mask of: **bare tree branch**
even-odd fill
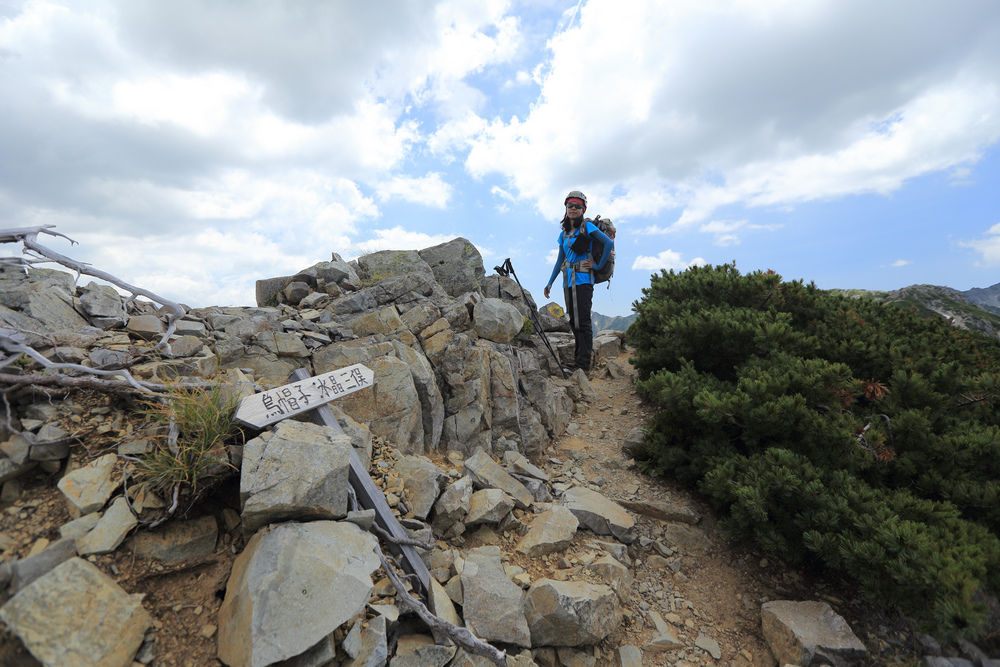
[[[168,340],[176,329],[176,321],[186,313],[181,305],[139,287],[129,284],[110,274],[60,254],[38,243],[37,236],[41,233],[64,238],[75,244],[77,243],[61,233],[52,231],[54,225],[41,225],[33,227],[0,230],[0,243],[21,242],[26,249],[47,260],[58,263],[76,271],[78,275],[83,274],[98,278],[129,292],[132,300],[139,296],[143,296],[167,308],[171,311],[167,318],[167,329],[155,347],[167,356],[172,356]],[[37,263],[29,260],[24,263]],[[16,258],[7,258],[10,262]]]

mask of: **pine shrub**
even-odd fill
[[[972,601],[977,590],[1000,593],[1000,354],[1000,341],[953,329],[941,318],[924,320],[911,309],[827,293],[801,281],[785,282],[772,271],[741,275],[733,264],[657,274],[634,307],[638,316],[629,331],[642,395],[659,407],[645,444],[646,467],[702,489],[725,514],[723,528],[733,537],[752,537],[759,545],[794,562],[807,563],[851,575],[874,599],[899,605],[938,634],[975,637],[985,621],[985,607]]]

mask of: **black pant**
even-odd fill
[[[564,288],[564,294],[575,342],[574,366],[588,372],[590,371],[593,346],[592,308],[593,292],[594,288],[592,284],[582,284],[572,288]],[[576,293],[574,304],[574,288]]]

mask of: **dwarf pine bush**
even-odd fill
[[[646,466],[653,471],[674,476],[706,493],[724,513],[723,529],[734,537],[746,537],[794,562],[816,565],[850,575],[874,598],[900,606],[938,634],[976,637],[985,619],[985,606],[972,601],[977,590],[1000,593],[1000,341],[953,329],[942,318],[924,320],[909,309],[826,293],[801,281],[787,282],[771,271],[741,275],[733,264],[657,274],[634,307],[639,316],[629,330],[642,395],[659,407],[645,442]]]

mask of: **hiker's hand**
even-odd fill
[[[588,271],[593,267],[593,263],[592,260],[588,259],[587,260],[583,260],[580,265],[582,270]]]
[[[543,294],[546,299],[550,298],[550,286],[546,286],[543,291]]]

